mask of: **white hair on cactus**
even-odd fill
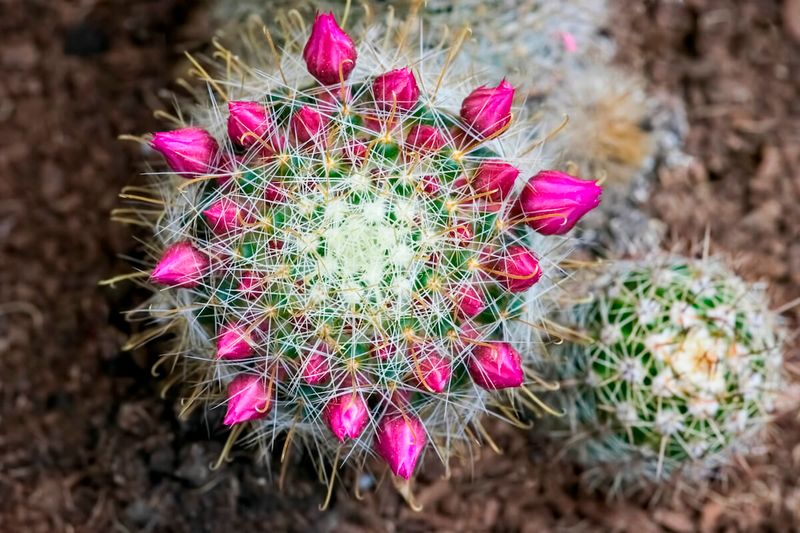
[[[567,414],[562,421],[552,420],[552,436],[567,439],[571,456],[586,468],[586,479],[593,487],[604,487],[613,493],[633,491],[664,481],[705,479],[739,453],[744,453],[761,442],[782,383],[781,350],[785,335],[780,318],[769,310],[764,285],[747,284],[714,259],[693,260],[675,256],[660,255],[640,260],[608,262],[581,271],[563,286],[566,294],[593,294],[593,299],[559,309],[553,318],[576,333],[554,348],[554,360],[543,362],[541,368],[549,378],[563,381],[563,389],[552,396]],[[622,334],[613,344],[601,340],[609,325],[617,325]],[[661,311],[641,320],[643,302],[653,302]]]

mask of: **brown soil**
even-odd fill
[[[455,466],[449,479],[429,474],[417,483],[417,496],[426,509],[418,514],[407,508],[386,481],[360,501],[338,488],[328,513],[317,510],[325,495],[306,459],[296,453],[281,492],[268,468],[256,465],[245,450],[217,472],[206,468],[216,459],[225,437],[199,415],[186,423],[177,420],[173,398],[159,399],[156,380],[148,374],[153,354],[120,352],[128,327],[119,313],[143,297],[125,285],[109,290],[97,288],[97,280],[126,270],[115,254],[136,249],[127,229],[106,222],[120,188],[138,172],[139,153],[115,140],[117,134],[158,129],[150,110],[158,105],[154,96],[170,79],[182,49],[208,38],[208,26],[189,0],[88,1],[0,0],[0,72],[0,392],[0,531],[155,531],[310,530],[363,531],[494,530],[499,531],[594,530],[645,531],[786,530],[800,524],[800,428],[792,413],[781,418],[770,452],[701,498],[674,498],[652,505],[604,501],[579,490],[576,473],[570,466],[551,464],[534,436],[498,427],[496,434],[504,455],[485,451],[473,468]],[[708,226],[715,248],[740,258],[744,276],[771,280],[776,305],[800,297],[800,2],[769,0],[687,0],[683,3],[664,0],[622,10],[613,27],[625,62],[645,72],[655,86],[685,97],[691,125],[688,150],[697,160],[688,172],[663,172],[652,203],[653,213],[667,221],[676,240],[700,240]]]

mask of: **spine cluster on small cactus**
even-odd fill
[[[193,125],[154,135],[149,145],[162,154],[170,170],[155,178],[158,197],[148,203],[165,206],[162,212],[141,211],[141,218],[154,227],[152,283],[159,287],[147,309],[156,320],[156,332],[177,332],[176,354],[200,375],[192,398],[208,398],[225,411],[224,424],[238,428],[249,422],[252,439],[269,446],[280,433],[296,438],[322,453],[345,457],[375,453],[401,478],[409,479],[428,444],[447,462],[455,441],[464,439],[498,389],[526,389],[526,358],[533,354],[532,337],[508,343],[508,331],[539,320],[538,295],[556,258],[548,255],[564,241],[544,236],[562,235],[599,202],[600,189],[593,181],[577,179],[555,171],[539,171],[527,145],[536,141],[531,124],[515,114],[513,87],[504,80],[466,92],[438,51],[411,53],[385,36],[367,31],[356,43],[329,14],[318,14],[305,40],[288,35],[282,56],[267,65],[245,65],[229,55],[219,78],[207,78],[212,96],[192,110]],[[376,44],[386,40],[390,54]],[[517,179],[523,170],[530,180]]]
[[[662,257],[647,260],[606,263],[584,272],[573,281],[572,290],[590,291],[594,298],[565,308],[562,319],[575,330],[571,340],[557,347],[550,374],[564,385],[558,395],[566,415],[555,433],[569,439],[574,457],[587,468],[587,476],[594,483],[625,491],[682,473],[690,479],[706,476],[754,443],[765,428],[781,384],[782,336],[777,317],[769,310],[763,288],[746,284],[715,261]]]

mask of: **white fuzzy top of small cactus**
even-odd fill
[[[768,423],[782,379],[782,351],[783,332],[779,318],[769,310],[763,286],[748,284],[729,272],[719,261],[660,256],[646,260],[605,263],[575,279],[573,287],[596,295],[591,301],[574,305],[561,316],[588,341],[568,343],[557,349],[560,367],[552,370],[571,385],[562,397],[572,431],[582,436],[574,450],[600,483],[613,479],[616,486],[641,485],[653,480],[666,478],[680,469],[701,477],[753,443]]]

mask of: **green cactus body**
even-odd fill
[[[571,283],[580,290],[589,290],[595,295],[591,301],[574,305],[563,315],[565,320],[583,340],[565,343],[557,349],[559,367],[552,370],[565,385],[560,397],[567,414],[562,421],[569,424],[574,457],[587,468],[587,476],[597,484],[611,484],[612,489],[624,490],[671,478],[679,472],[695,478],[704,477],[756,442],[770,417],[781,380],[781,333],[776,316],[769,311],[762,288],[746,284],[715,261],[699,261],[677,258],[605,263]]]
[[[527,148],[537,137],[523,110],[516,112],[511,126],[488,139],[473,139],[458,129],[461,102],[478,81],[445,68],[447,53],[419,51],[410,39],[376,26],[353,33],[359,57],[349,80],[337,85],[319,85],[309,76],[300,53],[309,33],[299,30],[285,35],[279,69],[265,42],[251,65],[221,51],[222,63],[206,67],[214,77],[193,105],[182,105],[183,120],[205,130],[222,152],[211,170],[189,180],[170,171],[154,177],[151,205],[163,205],[163,210],[141,209],[141,223],[153,229],[154,239],[148,243],[154,264],[177,243],[189,245],[208,265],[191,288],[159,288],[144,308],[155,321],[154,333],[172,332],[178,341],[169,356],[183,363],[193,400],[228,412],[232,424],[247,423],[249,439],[270,452],[277,438],[287,435],[310,448],[314,459],[340,457],[361,467],[373,450],[381,420],[390,415],[420,420],[425,435],[415,432],[446,463],[458,448],[484,433],[479,421],[500,395],[512,394],[512,386],[525,385],[522,367],[518,369],[519,382],[494,382],[474,366],[473,351],[505,341],[512,331],[528,330],[513,346],[529,360],[541,343],[532,326],[541,323],[543,302],[540,296],[559,275],[556,265],[566,251],[567,238],[540,236],[512,214],[522,179],[501,201],[489,202],[470,185],[477,168],[487,160],[503,159],[530,175],[539,170],[536,154]],[[378,109],[371,88],[377,75],[409,65],[417,77],[421,94],[411,110]],[[226,130],[227,111],[219,108],[224,101],[245,102],[269,116],[274,130],[246,148],[237,145],[249,137],[230,138]],[[363,399],[367,422],[345,438],[334,434],[326,408],[344,396]],[[242,375],[258,377],[265,393],[248,411],[231,413],[232,398],[224,392]],[[541,270],[503,277],[502,263],[510,246],[533,250]],[[318,133],[301,142],[292,122],[304,108],[312,108],[324,117]],[[222,203],[237,210],[226,231],[218,231],[204,214]],[[441,142],[413,146],[413,129],[433,127]],[[464,312],[462,293],[468,289],[482,304]],[[239,329],[229,344],[226,339],[232,327]],[[409,469],[394,471],[407,478]],[[543,269],[547,276],[534,285]]]

